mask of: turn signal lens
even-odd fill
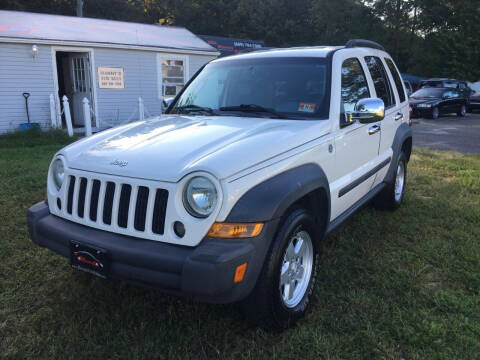
[[[234,282],[237,283],[242,281],[244,277],[247,267],[247,263],[243,263],[243,264],[238,266],[236,269],[234,278]]]
[[[263,223],[214,223],[210,229],[207,235],[208,237],[221,238],[241,238],[254,237],[260,234],[263,228]]]

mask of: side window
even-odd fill
[[[389,108],[395,104],[395,100],[389,79],[385,69],[379,57],[369,56],[365,58],[366,63],[371,75],[378,98],[382,99],[385,105],[385,108]]]
[[[370,97],[367,81],[359,60],[356,58],[349,58],[344,61],[342,65],[341,76],[341,113],[353,111],[356,103],[361,99]]]
[[[394,80],[399,96],[401,104],[404,100],[405,102],[406,98],[401,78],[392,60],[387,58],[385,58],[385,60]]]
[[[454,91],[450,90],[446,91],[445,91],[442,96],[444,97],[442,98],[451,98],[455,97],[454,95]]]

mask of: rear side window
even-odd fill
[[[443,95],[444,97],[451,98],[456,98],[460,97],[460,94],[455,90],[448,90],[450,91],[446,91]]]
[[[453,82],[447,82],[449,81],[443,83],[443,85],[444,87],[449,88],[457,88],[457,83]]]
[[[379,57],[369,56],[365,58],[366,63],[371,75],[378,98],[382,99],[385,105],[385,108],[389,108],[395,104],[395,101],[393,93],[387,73]]]
[[[350,58],[343,61],[341,73],[342,74],[341,87],[341,112],[343,113],[353,111],[356,103],[361,99],[370,97],[367,81],[359,60],[356,58]]]
[[[385,60],[389,68],[394,80],[395,84],[396,85],[400,100],[400,102],[405,102],[406,98],[401,78],[392,60],[387,58]]]

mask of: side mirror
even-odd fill
[[[163,114],[170,105],[173,102],[174,98],[172,97],[168,98],[164,98],[162,101],[162,112]]]
[[[358,121],[363,124],[372,123],[380,121],[384,119],[385,115],[385,108],[383,100],[376,98],[365,98],[359,100],[356,104],[353,112],[349,112],[345,114],[346,118],[346,123],[349,124]]]

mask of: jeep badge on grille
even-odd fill
[[[118,160],[117,159],[113,161],[109,164],[112,165],[118,166],[120,167],[124,167],[128,165],[128,161],[124,161]]]

